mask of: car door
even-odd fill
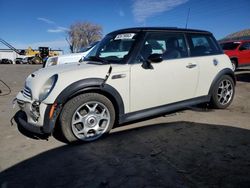
[[[250,64],[250,42],[244,42],[239,48],[239,61],[241,64],[242,65],[246,64]]]
[[[198,79],[198,67],[195,61],[187,59],[188,54],[184,34],[174,34],[166,32],[149,32],[146,36],[135,64],[132,64],[130,68],[130,111],[132,112],[182,101],[193,98],[194,97]],[[162,62],[152,64],[152,69],[146,69],[142,68],[142,63],[152,54],[161,54],[164,58]],[[175,44],[180,53],[179,56],[169,55],[164,56],[164,54],[170,54],[172,46],[169,42],[173,39],[176,39]]]
[[[218,45],[214,37],[210,34],[192,33],[186,34],[188,42],[190,51],[190,60],[196,61],[197,64],[199,68],[199,79],[195,96],[197,97],[204,96],[208,95],[209,90],[214,79],[219,72],[223,69],[229,67],[224,63],[228,61],[226,56],[223,54]]]

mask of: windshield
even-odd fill
[[[125,60],[127,56],[131,50],[135,42],[137,35],[137,33],[121,33],[119,34],[107,35],[90,53],[86,56],[84,60],[91,61],[96,61],[104,63],[117,63],[121,64],[125,63]]]
[[[222,43],[220,44],[223,50],[234,50],[241,44],[238,42],[228,42],[226,43]]]

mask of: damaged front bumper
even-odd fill
[[[33,101],[25,97],[22,92],[19,92],[15,100],[14,100],[17,105],[19,106],[20,110],[14,115],[14,119],[18,126],[19,130],[23,130],[21,132],[27,131],[29,135],[32,133],[36,135],[50,136],[53,131],[55,126],[56,120],[60,112],[61,108],[61,106],[56,104],[47,104],[41,103],[37,101]]]

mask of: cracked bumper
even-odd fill
[[[53,132],[55,125],[56,120],[61,108],[59,105],[56,109],[54,106],[52,116],[50,117],[49,118],[52,105],[42,103],[38,106],[39,108],[39,114],[38,116],[32,106],[32,104],[35,102],[25,98],[22,94],[23,93],[19,93],[16,98],[16,101],[20,109],[16,114],[15,113],[14,119],[18,126],[20,132],[25,133],[23,132],[28,132],[28,134],[29,135],[25,134],[26,136],[30,135],[32,133],[37,136],[45,135],[49,135]]]
[[[20,128],[22,128],[30,132],[38,134],[44,134],[43,129],[42,131],[43,127],[39,127],[34,125],[27,122],[27,116],[25,112],[21,110],[20,110],[15,114],[14,119],[15,121],[19,127]]]

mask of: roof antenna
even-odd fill
[[[185,29],[187,29],[189,19],[190,9],[189,7],[187,16],[186,21]]]

